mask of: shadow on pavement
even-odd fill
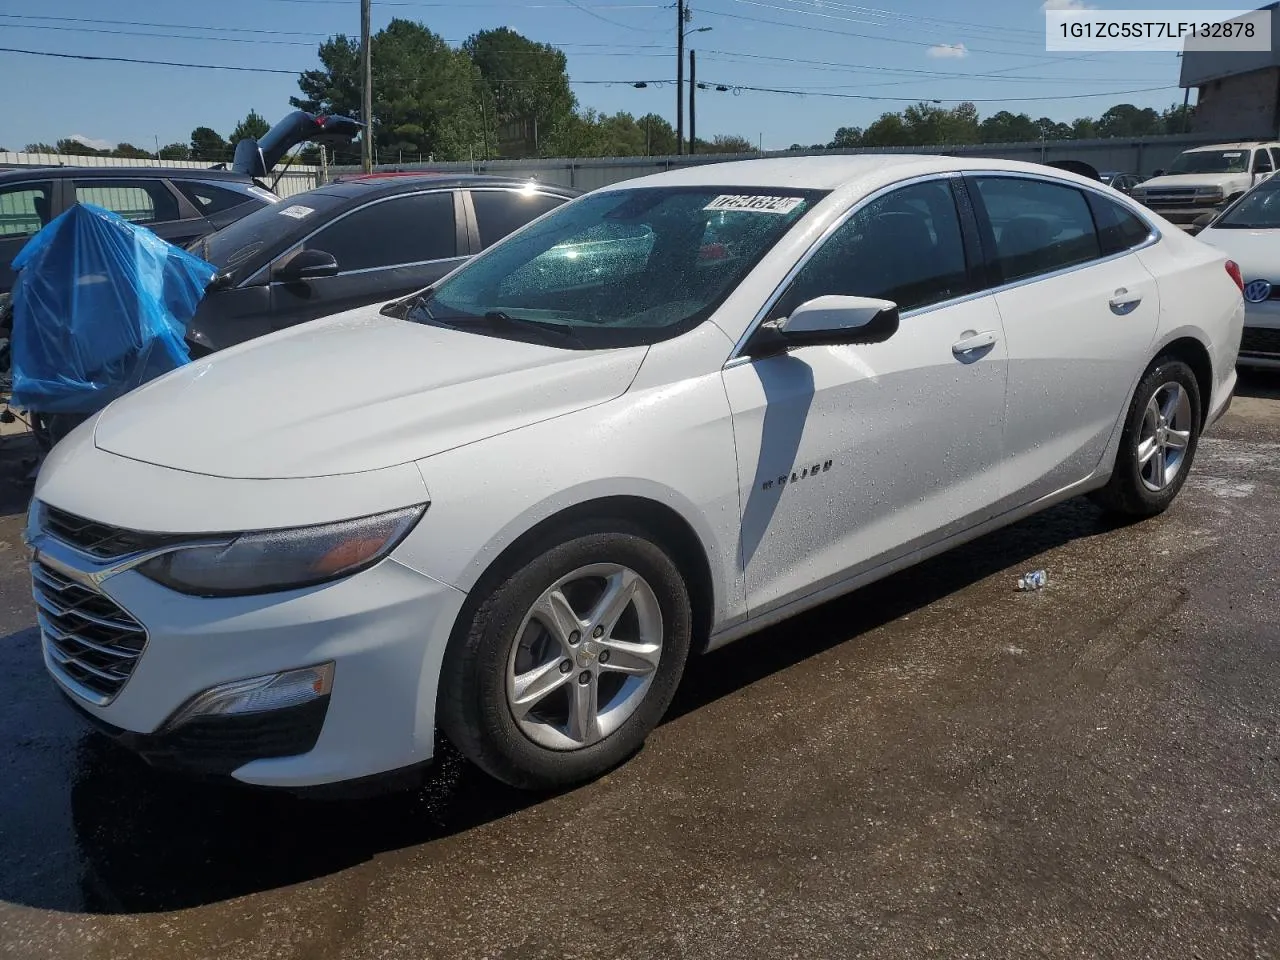
[[[344,870],[384,852],[433,841],[512,814],[548,798],[516,791],[492,781],[443,743],[426,785],[416,792],[358,801],[318,801],[230,786],[199,783],[154,770],[106,739],[78,729],[13,762],[25,777],[23,816],[32,828],[0,841],[0,857],[60,865],[43,871],[7,871],[0,875],[0,899],[32,907],[91,913],[135,913],[182,909],[302,882]],[[688,714],[732,692],[1011,566],[1016,567],[1047,549],[1113,529],[1098,511],[1086,501],[1072,501],[1013,527],[995,533],[691,663],[668,719]],[[57,696],[37,683],[38,656],[23,656],[33,674],[21,680],[37,707],[23,711],[25,721],[60,730],[69,716],[48,717]],[[0,730],[0,758],[27,749],[22,730]]]

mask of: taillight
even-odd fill
[[[1227,260],[1225,264],[1225,270],[1243,294],[1244,283],[1241,271],[1239,265],[1235,262],[1231,260]]]

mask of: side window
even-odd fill
[[[1253,168],[1253,172],[1258,173],[1272,173],[1274,169],[1270,155],[1267,149],[1263,148],[1259,148],[1254,152]]]
[[[321,249],[335,256],[341,272],[393,266],[457,257],[456,226],[452,191],[401,196],[362,207],[324,228],[306,242],[307,249]]]
[[[178,201],[161,181],[97,180],[74,180],[76,197],[79,202],[96,205],[116,213],[126,219],[139,224],[152,224],[180,220]]]
[[[867,296],[895,301],[903,312],[970,292],[960,223],[951,187],[946,181],[938,180],[901,188],[871,202],[845,221],[804,265],[772,312],[772,318],[788,316],[799,304],[823,295]]]
[[[516,190],[473,190],[471,195],[474,208],[481,247],[485,249],[529,222],[565,202],[563,198],[537,193],[528,193]]]
[[[1065,185],[1013,177],[978,177],[974,178],[978,195],[989,219],[995,242],[998,270],[1004,283],[1086,262],[1101,256],[1101,248],[1088,203],[1080,190]]]
[[[1119,204],[1093,193],[1088,193],[1088,199],[1094,218],[1102,253],[1108,255],[1126,250],[1145,242],[1152,232],[1150,227],[1137,216]]]
[[[35,183],[25,183],[0,189],[0,238],[22,237],[36,233],[51,220],[52,184],[47,182]]]
[[[207,216],[219,213],[250,201],[250,197],[231,190],[203,183],[176,180],[172,182],[202,214]]]

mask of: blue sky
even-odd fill
[[[868,0],[691,0],[693,27],[713,28],[688,39],[698,51],[698,78],[711,83],[802,90],[805,96],[747,91],[699,91],[698,134],[738,133],[773,149],[828,140],[839,125],[862,125],[916,100],[975,100],[982,116],[1004,109],[1068,121],[1124,101],[1161,108],[1181,99],[1174,53],[1046,54],[1041,0],[903,0],[891,11]],[[158,142],[186,141],[195,125],[211,125],[225,136],[251,107],[273,122],[283,114],[298,86],[291,75],[58,59],[0,51],[0,86],[7,94],[0,127],[0,146],[19,150],[25,143],[74,136],[153,149]],[[316,65],[316,46],[327,34],[359,32],[359,0],[11,0],[0,0],[0,46],[40,51],[298,70]],[[580,103],[608,112],[659,113],[674,121],[675,97],[674,81],[674,11],[662,0],[480,0],[450,3],[412,0],[373,0],[375,30],[396,16],[421,20],[448,40],[459,42],[476,30],[506,25],[540,41],[564,46]],[[1109,5],[1128,9],[1175,5],[1126,0]],[[1061,6],[1095,6],[1076,0],[1049,0]],[[644,90],[630,86],[637,79],[650,82]],[[1210,2],[1180,4],[1203,10]]]

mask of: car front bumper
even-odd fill
[[[181,595],[129,569],[94,582],[92,576],[103,565],[55,539],[32,531],[33,567],[90,586],[145,629],[145,644],[122,685],[106,698],[78,682],[59,661],[47,617],[42,609],[42,645],[49,674],[76,706],[109,734],[155,763],[201,773],[227,774],[247,784],[302,788],[368,778],[424,763],[432,757],[438,663],[466,595],[390,558],[355,576],[301,590],[247,597],[200,598]],[[203,692],[227,683],[327,663],[333,664],[332,687],[328,695],[305,704],[232,717],[211,717],[173,723],[177,714]]]
[[[1246,302],[1243,334],[1237,363],[1241,366],[1280,369],[1280,300],[1267,300],[1259,303]]]

